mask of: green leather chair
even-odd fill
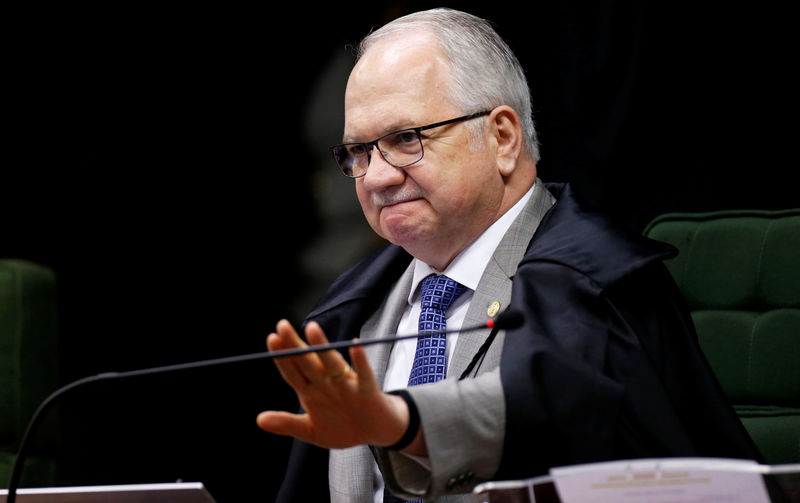
[[[7,487],[16,452],[28,422],[43,399],[58,388],[58,340],[56,283],[53,271],[41,265],[21,260],[0,260],[0,487]],[[56,416],[44,421],[33,440],[21,482],[25,487],[52,485],[55,479],[55,457],[57,421]]]
[[[769,464],[800,463],[800,210],[780,211],[731,211],[696,214],[666,214],[653,220],[643,232],[649,237],[672,244],[679,249],[679,255],[666,263],[691,309],[701,345],[722,386],[746,428]]]

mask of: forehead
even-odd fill
[[[400,36],[393,36],[379,41],[367,51],[354,68],[349,78],[345,98],[345,141],[365,141],[395,130],[439,121],[455,109],[446,101],[449,73],[445,58],[432,36],[425,33],[416,32]]]

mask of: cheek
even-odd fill
[[[376,232],[380,234],[380,231],[378,227],[378,221],[379,215],[377,210],[371,202],[370,194],[363,188],[360,179],[356,183],[356,194],[364,215],[370,225]]]
[[[368,196],[363,188],[363,183],[360,179],[356,179],[355,184],[356,194],[360,204],[364,209],[365,201],[368,201]]]
[[[358,200],[365,215],[368,215],[371,207],[369,194],[361,187],[361,183],[357,182],[356,187],[356,192]]]
[[[435,185],[436,188],[429,194],[429,201],[431,205],[436,211],[444,216],[449,215],[458,214],[471,204],[470,201],[475,198],[476,192],[480,192],[480,185],[475,180],[471,180],[463,177],[463,173],[453,173],[449,176],[441,179]]]
[[[462,169],[452,173],[446,180],[442,180],[435,194],[429,200],[442,219],[449,219],[466,225],[475,220],[482,220],[496,208],[498,198],[502,196],[503,189],[502,180],[497,176],[493,176],[488,166],[479,167],[472,169],[465,164],[461,164]]]

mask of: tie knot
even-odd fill
[[[421,305],[423,309],[432,309],[446,311],[453,303],[467,288],[454,280],[444,275],[430,275],[422,280]]]

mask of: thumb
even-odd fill
[[[294,437],[306,442],[311,442],[311,430],[309,418],[307,414],[294,414],[283,411],[265,411],[258,415],[256,421],[258,426],[262,429],[268,432],[281,435]]]

